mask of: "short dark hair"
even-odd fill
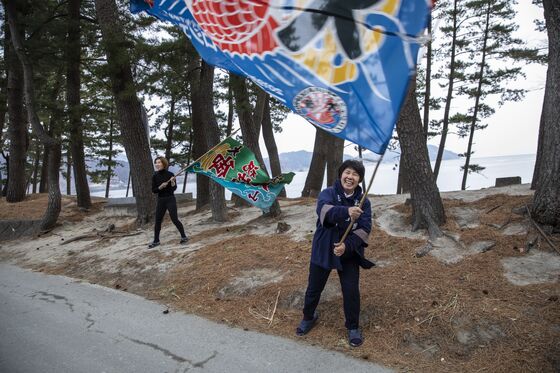
[[[160,160],[163,165],[165,169],[168,169],[169,163],[167,159],[163,156],[159,156],[154,159],[154,165],[158,159]]]
[[[358,173],[360,178],[359,182],[363,181],[365,173],[365,168],[361,161],[355,160],[345,160],[341,165],[338,170],[338,178],[340,179],[345,169],[350,168],[357,172]]]

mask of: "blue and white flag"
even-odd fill
[[[409,79],[415,69],[420,40],[428,20],[431,4],[430,0],[131,0],[131,11],[136,12],[145,11],[155,17],[180,25],[204,60],[211,64],[248,77],[263,89],[314,125],[331,133],[377,153],[383,153],[389,141],[407,90]]]

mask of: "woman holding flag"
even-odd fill
[[[317,203],[317,228],[313,239],[308,282],[303,313],[303,319],[296,330],[296,334],[300,336],[307,334],[317,322],[318,314],[316,310],[322,292],[332,269],[336,269],[339,276],[342,290],[345,319],[345,325],[348,330],[348,341],[351,346],[356,347],[363,343],[363,338],[359,326],[360,301],[359,284],[359,268],[368,269],[375,265],[364,257],[364,249],[368,244],[368,237],[371,230],[371,206],[369,201],[366,197],[363,208],[358,207],[363,193],[359,184],[364,179],[365,169],[361,162],[354,160],[348,160],[343,162],[338,171],[338,178],[332,187],[327,188],[320,193]],[[348,236],[343,234],[351,223],[352,227]],[[345,235],[344,241],[340,242]]]
[[[163,219],[166,211],[169,211],[169,216],[181,235],[180,244],[187,243],[188,239],[185,233],[184,228],[177,215],[177,206],[174,192],[177,188],[175,176],[172,172],[168,171],[168,160],[164,157],[160,156],[155,158],[154,163],[156,170],[152,178],[152,191],[158,195],[155,216],[154,241],[148,245],[150,249],[160,245],[160,240],[159,236]]]

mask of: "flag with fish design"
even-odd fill
[[[228,137],[194,162],[185,171],[192,172],[205,175],[256,207],[266,210],[270,207],[284,186],[292,181],[294,173],[282,174],[270,179],[257,160],[251,150],[232,138]]]
[[[262,88],[315,126],[379,154],[383,153],[391,137],[400,109],[405,97],[410,76],[414,73],[418,51],[432,6],[429,0],[131,0],[131,11],[136,12],[144,11],[163,20],[179,25],[200,54],[208,63],[248,77]]]

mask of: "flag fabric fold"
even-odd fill
[[[131,11],[136,12],[144,11],[158,18],[179,25],[200,54],[208,63],[247,77],[313,125],[379,154],[383,153],[391,137],[401,106],[404,101],[410,76],[414,73],[417,55],[431,7],[431,0],[162,0],[131,0]]]
[[[272,204],[284,186],[292,181],[294,173],[282,174],[270,179],[251,150],[233,138],[228,137],[191,164],[185,171],[205,175],[253,205],[266,211]]]

